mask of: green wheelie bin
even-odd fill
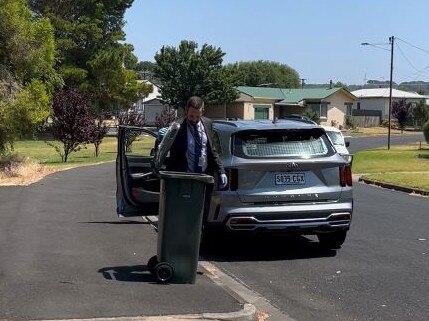
[[[214,184],[214,177],[204,174],[186,173],[182,172],[160,171],[159,173],[161,180],[159,209],[158,228],[157,255],[151,258],[148,263],[148,268],[160,283],[195,283],[197,270],[202,226],[203,217],[206,194],[208,184]]]

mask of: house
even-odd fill
[[[145,80],[139,80],[139,82],[143,82],[151,84],[153,88],[153,90],[147,97],[143,98],[136,102],[134,106],[134,110],[143,113],[145,118],[145,124],[148,126],[155,126],[156,122],[156,117],[161,114],[164,108],[169,106],[162,103],[159,85],[154,81],[149,80]]]
[[[240,96],[232,103],[221,105],[210,105],[206,107],[206,115],[214,119],[236,118],[243,119],[272,119],[285,117],[290,114],[301,114],[307,109],[313,110],[319,115],[321,124],[339,126],[344,124],[346,115],[351,115],[353,104],[357,98],[347,90],[342,88],[292,89],[261,87],[255,87],[239,86],[237,89]]]
[[[354,103],[352,112],[354,116],[379,116],[382,121],[388,119],[389,109],[390,87],[385,88],[361,89],[351,93],[359,99]],[[392,89],[392,102],[401,99],[405,99],[407,103],[418,103],[422,100],[427,100],[429,96],[427,96],[395,89]]]

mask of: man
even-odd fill
[[[194,96],[189,98],[185,107],[185,117],[181,118],[174,122],[172,126],[180,127],[169,150],[170,154],[169,161],[166,165],[167,170],[172,171],[199,173],[205,173],[213,176],[217,174],[219,181],[220,188],[225,188],[227,185],[227,177],[219,156],[213,144],[213,135],[212,122],[210,119],[203,116],[204,106],[204,102],[200,97]],[[166,133],[160,130],[161,135]]]

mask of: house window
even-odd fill
[[[320,118],[327,118],[327,111],[328,107],[326,106],[329,104],[321,102],[323,103],[311,103],[307,105],[309,109],[310,109],[317,113]]]
[[[269,108],[272,106],[268,105],[253,105],[254,109],[254,119],[269,119]]]
[[[350,116],[352,115],[352,111],[353,103],[345,103],[346,109],[346,115]]]
[[[357,102],[357,110],[360,110],[361,109],[361,105],[360,102]]]

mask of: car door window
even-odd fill
[[[155,144],[155,137],[144,132],[136,130],[131,130],[125,133],[125,154],[128,158],[128,156],[135,156],[150,157]]]

